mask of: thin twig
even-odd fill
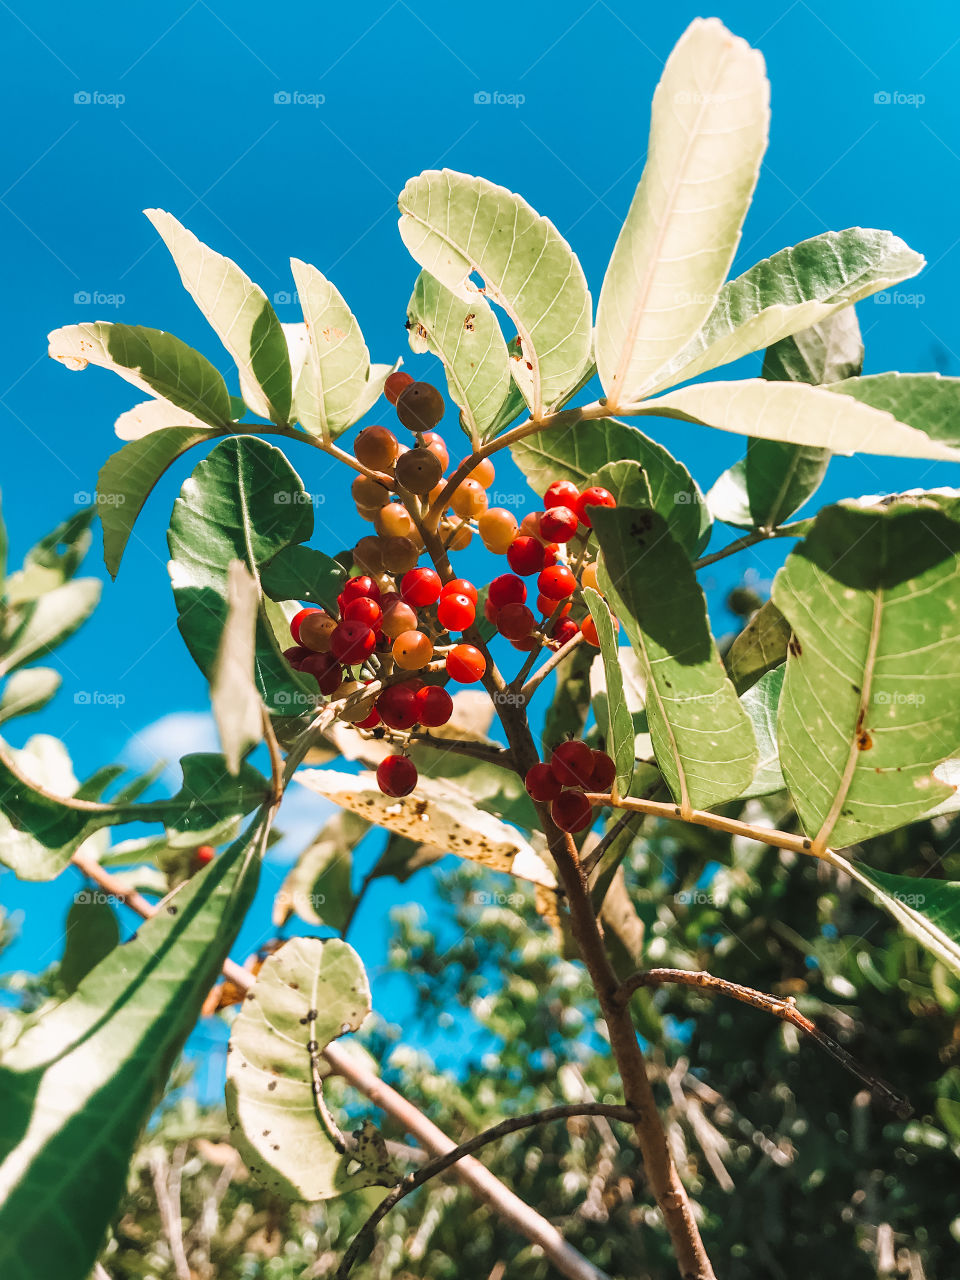
[[[466,756],[485,762],[512,769],[512,756],[509,749],[498,744],[481,743],[454,737],[447,738],[418,730],[410,735],[410,745],[419,745]]]
[[[525,704],[545,678],[550,675],[562,661],[579,647],[585,640],[583,633],[578,631],[577,635],[552,653],[550,657],[521,687],[519,695]]]
[[[813,1039],[836,1060],[867,1086],[878,1101],[904,1121],[913,1114],[914,1109],[908,1100],[880,1079],[866,1071],[847,1050],[800,1012],[793,997],[780,997],[729,981],[705,971],[659,968],[635,973],[623,982],[614,999],[625,1005],[635,991],[644,987],[675,984],[716,992],[757,1008],[791,1024]]]
[[[782,525],[772,529],[761,529],[743,536],[716,552],[693,561],[693,570],[698,570],[728,557],[759,543],[782,537],[800,537],[800,528],[808,522],[804,520]]]
[[[582,1102],[555,1106],[540,1111],[510,1118],[480,1133],[406,1177],[392,1190],[369,1216],[352,1241],[335,1275],[334,1280],[345,1280],[363,1245],[379,1223],[397,1203],[433,1177],[444,1172],[461,1159],[486,1145],[514,1132],[556,1120],[582,1116],[602,1116],[622,1120],[631,1124],[636,1123],[637,1113],[633,1107]]]

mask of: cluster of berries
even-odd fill
[[[552,817],[559,829],[572,833],[586,829],[592,821],[592,808],[585,792],[609,793],[616,776],[616,767],[611,757],[605,752],[592,749],[579,739],[561,742],[554,750],[549,762],[538,763],[529,769],[525,778],[526,791],[535,801],[550,804]]]
[[[366,471],[355,478],[351,491],[360,516],[373,524],[375,533],[361,538],[351,553],[360,572],[343,585],[336,614],[317,608],[301,609],[290,625],[295,644],[285,655],[295,669],[315,677],[321,694],[350,702],[339,714],[358,728],[407,732],[416,725],[435,728],[448,722],[453,702],[442,686],[422,679],[437,671],[464,685],[482,679],[487,665],[482,651],[461,636],[475,624],[479,595],[475,586],[463,577],[444,583],[433,569],[417,565],[424,548],[423,519],[446,489],[447,447],[435,430],[446,408],[438,389],[397,371],[386,379],[385,396],[395,407],[400,424],[415,435],[414,447],[402,445],[395,434],[380,424],[363,428],[354,441],[354,455]],[[571,482],[557,481],[545,493],[544,510],[528,514],[520,524],[510,510],[489,506],[488,491],[496,476],[492,463],[485,458],[453,489],[435,528],[445,550],[463,550],[476,532],[487,550],[506,557],[511,570],[490,582],[483,615],[518,649],[532,654],[542,647],[559,648],[579,634],[598,647],[597,632],[588,613],[580,624],[570,616],[577,585],[597,587],[596,564],[587,558],[591,506],[616,506],[609,491],[594,486],[581,492]],[[382,791],[391,796],[409,795],[418,781],[415,766],[405,755],[384,759],[377,774]],[[377,674],[381,691],[363,698],[362,668]],[[536,574],[536,611],[528,605],[525,578]]]

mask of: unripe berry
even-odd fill
[[[564,786],[587,788],[591,783],[593,767],[593,753],[586,743],[579,740],[570,740],[559,743],[551,755],[551,766],[555,775]]]
[[[397,485],[416,495],[421,496],[429,493],[442,477],[443,467],[435,453],[428,449],[418,447],[407,452],[398,459],[395,472]]]
[[[380,509],[390,501],[390,494],[384,485],[364,475],[358,475],[351,484],[351,494],[358,508],[362,511]]]
[[[384,393],[385,397],[391,405],[395,405],[399,396],[414,380],[410,374],[402,371],[395,371],[388,375],[384,384]]]
[[[573,789],[562,792],[551,804],[551,815],[555,824],[562,830],[571,833],[582,831],[590,825],[592,817],[592,810],[590,804],[582,790]]]
[[[300,627],[304,620],[312,614],[324,612],[317,608],[305,608],[296,613],[290,622],[289,626],[292,639],[298,644],[300,643]]]
[[[417,630],[402,632],[394,641],[392,651],[397,666],[404,670],[419,670],[428,664],[433,656],[433,643],[427,635]]]
[[[417,613],[407,604],[398,599],[389,603],[384,609],[381,625],[382,632],[391,639],[395,639],[404,632],[417,629]]]
[[[565,506],[556,506],[544,512],[540,519],[540,534],[546,540],[562,544],[567,542],[576,534],[578,527],[578,516],[576,512]]]
[[[388,428],[378,425],[373,425],[363,428],[354,441],[354,454],[359,462],[373,471],[390,472],[398,456],[399,446],[397,438]]]
[[[442,594],[437,604],[437,617],[441,626],[448,631],[462,632],[472,626],[475,619],[476,611],[475,603],[465,594],[454,592],[447,594]]]
[[[462,519],[477,519],[488,510],[488,500],[486,491],[478,481],[468,478],[463,481],[453,493],[451,503],[454,513]]]
[[[409,730],[417,722],[416,687],[412,682],[404,682],[390,686],[381,692],[376,702],[376,708],[385,725],[399,731]]]
[[[414,568],[404,575],[400,585],[401,596],[406,604],[416,607],[423,607],[431,605],[437,601],[440,595],[442,585],[439,576],[434,570],[427,568]]]
[[[528,576],[538,572],[543,568],[545,557],[543,544],[531,536],[519,535],[507,550],[507,560],[514,572],[523,576]]]
[[[424,444],[429,451],[437,457],[441,465],[441,475],[446,469],[449,464],[449,453],[446,444],[441,436],[435,432],[425,432],[422,437]]]
[[[544,495],[544,505],[546,509],[563,506],[576,510],[576,504],[580,496],[579,490],[571,481],[559,480],[552,483],[547,489]]]
[[[499,609],[488,597],[484,603],[484,616],[489,623],[496,625]]]
[[[592,506],[600,506],[610,508],[616,507],[616,502],[612,494],[607,490],[598,486],[593,486],[583,491],[575,506],[580,522],[588,528],[592,528],[592,523],[588,513],[588,508]]]
[[[402,574],[415,567],[419,556],[419,548],[411,537],[403,536],[383,538],[381,546],[382,560],[385,568],[390,572]]]
[[[379,538],[371,535],[361,538],[353,549],[353,557],[356,564],[371,573],[380,574],[384,568],[382,558],[381,542]]]
[[[446,669],[451,678],[460,683],[473,683],[481,679],[486,669],[486,662],[484,656],[476,647],[466,644],[459,644],[446,657]]]
[[[468,596],[475,605],[478,600],[478,593],[477,589],[473,583],[466,579],[460,578],[455,578],[443,585],[441,592],[441,597],[451,594],[462,594]]]
[[[522,579],[513,574],[503,574],[492,580],[488,589],[488,598],[492,604],[498,608],[514,603],[521,604],[525,602],[527,591]]]
[[[542,570],[538,578],[538,588],[541,595],[556,601],[562,600],[571,595],[576,587],[576,580],[571,570],[564,565],[555,565]]]
[[[526,605],[513,603],[503,606],[498,613],[496,624],[501,634],[506,638],[513,641],[523,640],[529,636],[536,626],[536,620],[532,612]]]
[[[607,753],[599,750],[594,750],[592,754],[592,769],[590,790],[605,793],[610,791],[616,778],[617,771],[615,762]]]
[[[587,643],[596,648],[600,648],[600,642],[595,622],[591,616],[587,616],[581,624],[581,630]]]
[[[341,594],[344,603],[360,598],[369,598],[379,603],[381,595],[380,588],[370,575],[356,575],[347,579],[343,586]]]
[[[453,712],[453,701],[447,690],[439,686],[426,685],[417,691],[415,697],[418,723],[426,727],[440,727],[449,721]]]
[[[599,587],[597,569],[596,563],[587,564],[582,570],[581,575],[581,586],[585,588],[590,588],[603,594]]]
[[[528,793],[535,801],[546,803],[555,799],[561,794],[562,786],[548,763],[538,763],[528,770],[525,777],[525,786]]]
[[[365,622],[345,620],[337,625],[331,635],[331,652],[343,663],[351,666],[363,662],[375,648],[376,638],[374,631]]]
[[[376,773],[377,783],[382,793],[393,798],[402,798],[412,793],[418,781],[418,772],[414,763],[405,756],[396,755],[385,758],[378,766]]]
[[[391,502],[380,509],[374,520],[374,525],[378,533],[383,536],[396,537],[410,537],[415,529],[415,524],[407,509],[401,502]]]
[[[301,642],[307,649],[320,653],[326,653],[330,651],[332,634],[337,625],[337,621],[321,609],[312,612],[301,622],[299,630]]]
[[[454,526],[452,534],[448,539],[445,535],[445,543],[451,550],[458,551],[464,550],[472,540],[472,532],[467,523]],[[450,526],[441,526],[441,531],[444,535],[448,533]]]
[[[517,535],[518,527],[516,519],[512,513],[502,508],[491,508],[480,516],[478,522],[478,532],[485,546],[492,554],[504,555]]]
[[[345,621],[354,621],[362,623],[375,631],[379,630],[382,619],[382,611],[376,601],[368,597],[359,597],[346,601],[341,612],[341,618]]]
[[[475,481],[481,485],[484,489],[488,489],[492,484],[495,478],[495,470],[494,465],[488,457],[480,461],[477,465],[469,474],[468,478]]]
[[[437,388],[428,383],[414,382],[402,389],[395,404],[398,418],[404,427],[416,433],[421,433],[433,430],[442,419],[445,407],[443,397]]]
[[[339,687],[342,681],[342,669],[340,664],[332,654],[318,654],[313,654],[302,662],[300,668],[301,672],[312,675],[316,678],[321,694],[328,695],[334,693]]]

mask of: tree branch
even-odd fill
[[[447,738],[418,730],[410,735],[410,745],[419,745],[474,758],[483,762],[497,765],[507,768],[513,768],[512,757],[509,749],[500,745],[473,741],[453,737]]]
[[[583,633],[578,631],[577,635],[552,653],[545,663],[523,684],[520,690],[520,698],[526,703],[539,686],[556,668],[562,661],[579,647],[585,640]]]
[[[695,560],[692,567],[697,570],[722,560],[754,545],[780,537],[800,537],[800,527],[807,523],[804,519],[770,529],[761,529],[737,539],[718,551]]]
[[[757,1008],[793,1025],[811,1038],[869,1088],[876,1099],[904,1121],[915,1112],[909,1101],[880,1079],[867,1072],[846,1049],[800,1012],[793,997],[778,997],[724,979],[705,971],[693,971],[664,968],[636,972],[624,981],[615,997],[618,1003],[627,1004],[633,992],[643,987],[677,984],[716,992]]]
[[[334,1280],[345,1280],[349,1273],[364,1243],[373,1233],[378,1224],[397,1203],[432,1178],[444,1172],[457,1162],[488,1144],[514,1132],[556,1120],[582,1116],[603,1116],[634,1123],[638,1117],[634,1109],[624,1106],[581,1102],[572,1104],[559,1105],[505,1120],[468,1140],[403,1179],[369,1216],[354,1238],[335,1274]]]

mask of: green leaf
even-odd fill
[[[237,775],[244,756],[263,736],[260,698],[253,678],[259,598],[257,584],[241,562],[232,560],[228,567],[227,593],[228,613],[213,668],[210,685],[211,705],[228,771]]]
[[[19,622],[11,634],[4,638],[0,673],[6,673],[58,647],[90,617],[100,600],[102,585],[99,580],[91,578],[73,579],[47,592],[24,606]]]
[[[347,810],[338,810],[299,856],[274,901],[273,922],[280,929],[294,913],[309,924],[327,926],[339,932],[343,929],[356,901],[351,888],[352,852],[371,828],[366,821]]]
[[[555,693],[545,714],[541,745],[542,755],[547,756],[563,739],[582,736],[591,707],[590,684],[590,672],[595,653],[590,646],[580,645],[563,663],[557,672]]]
[[[930,811],[953,791],[933,775],[933,768],[953,752],[960,741],[960,666],[955,659],[960,645],[960,525],[937,510],[896,503],[880,510],[844,504],[821,511],[807,539],[791,554],[774,581],[773,600],[793,628],[779,713],[780,760],[803,829],[817,847],[843,847],[900,827]]]
[[[427,171],[407,183],[399,199],[401,237],[415,260],[442,284],[463,299],[475,297],[478,312],[490,301],[503,308],[515,325],[521,345],[521,359],[514,362],[514,376],[535,416],[553,407],[576,382],[590,354],[592,313],[590,297],[580,263],[552,223],[537,214],[522,198],[487,180],[445,170]],[[485,281],[482,295],[469,280],[475,270]]]
[[[767,672],[785,662],[791,633],[790,625],[773,602],[768,600],[753,616],[736,638],[725,656],[725,667],[737,692],[740,696]]]
[[[383,363],[375,363],[370,366],[368,378],[352,411],[353,422],[358,422],[372,409],[382,394],[386,378],[393,372],[398,370],[402,361],[399,359],[391,365]]]
[[[311,536],[313,528],[313,510],[300,480],[280,451],[252,437],[233,437],[222,442],[197,466],[175,502],[168,535],[171,557],[170,570],[181,633],[199,668],[210,678],[227,616],[227,570],[232,559],[243,562],[259,584],[260,568],[280,551]],[[288,665],[262,602],[257,624],[255,682],[268,709],[290,715],[313,706],[313,691]]]
[[[25,1030],[5,1055],[0,1070],[0,1269],[6,1280],[36,1280],[47,1275],[62,1280],[87,1280],[124,1187],[134,1146],[234,939],[253,896],[266,824],[259,822],[242,839],[182,887],[128,942],[112,951],[81,982],[76,993]]]
[[[425,271],[419,275],[407,309],[410,347],[416,353],[430,352],[441,360],[446,371],[449,393],[461,411],[460,423],[475,449],[498,419],[504,402],[511,390],[510,362],[506,345],[495,314],[475,293],[454,293]]]
[[[96,322],[69,326],[53,331],[49,336],[49,354],[72,370],[81,370],[91,364],[111,369],[140,390],[154,394],[210,426],[223,427],[231,423],[229,392],[223,377],[205,357],[170,333],[140,326]]]
[[[778,707],[782,689],[784,670],[782,666],[766,673],[742,695],[741,704],[749,717],[756,737],[759,759],[753,781],[740,798],[768,795],[785,789],[786,785],[780,765],[777,734]]]
[[[291,267],[307,329],[308,346],[304,368],[297,384],[295,402],[295,415],[305,430],[328,440],[334,438],[354,423],[360,415],[354,411],[365,391],[370,367],[369,354],[358,323],[337,289],[315,268],[297,259],[291,259]]]
[[[75,992],[83,979],[120,941],[119,925],[113,907],[103,896],[87,890],[81,890],[75,897],[67,914],[65,929],[65,946],[59,969],[59,979],[69,994]]]
[[[595,483],[612,493],[618,505],[637,508],[654,506],[650,484],[642,464],[632,461],[620,461],[607,464],[594,474]]]
[[[484,438],[485,443],[494,439],[507,429],[527,408],[526,400],[513,375],[513,371],[519,358],[520,346],[518,339],[514,337],[507,345],[508,357],[510,362],[511,380],[497,413],[487,428]]]
[[[291,418],[292,378],[287,342],[280,324],[264,292],[231,260],[210,249],[167,212],[149,208],[145,213],[163,239],[175,262],[183,283],[237,365],[243,397],[253,412],[278,424],[287,424]]]
[[[118,438],[125,441],[140,440],[153,433],[172,428],[192,427],[199,430],[209,430],[208,424],[163,399],[154,399],[137,404],[122,414],[115,420],[114,431]],[[234,412],[232,396],[230,398],[231,406],[230,413]],[[243,405],[241,413],[247,410]]]
[[[929,438],[955,450],[960,449],[960,427],[957,422],[960,411],[960,378],[943,377],[936,373],[917,374],[890,372],[860,377],[853,377],[829,385],[829,392],[849,397],[882,413],[888,414],[922,432]],[[930,453],[921,456],[944,456]],[[957,457],[956,452],[945,456]]]
[[[605,749],[613,756],[617,769],[616,785],[620,796],[629,795],[634,766],[634,748],[635,734],[632,714],[626,703],[617,642],[619,628],[603,598],[598,592],[588,587],[583,592],[587,606],[596,625],[605,676],[606,691],[605,726],[600,727],[606,739]]]
[[[73,514],[38,541],[26,554],[21,568],[8,576],[6,594],[8,604],[17,605],[31,601],[74,577],[89,549],[92,538],[90,530],[94,514],[94,506],[87,506]]]
[[[513,457],[535,491],[542,496],[553,481],[559,479],[569,480],[582,488],[595,483],[598,474],[608,463],[629,460],[643,465],[650,488],[652,506],[669,523],[672,534],[691,555],[696,555],[709,537],[711,519],[703,495],[688,471],[661,446],[634,427],[614,419],[602,419],[594,422],[580,422],[567,429],[556,429],[531,435],[509,446]]]
[[[125,548],[136,521],[150,493],[169,466],[193,446],[216,437],[208,428],[173,427],[160,430],[131,441],[108,459],[99,472],[97,486],[97,509],[103,528],[104,562],[111,577],[116,578]]]
[[[52,775],[50,765],[38,756],[32,740],[24,750],[0,749],[0,809],[6,821],[0,828],[0,860],[12,868],[21,879],[44,880],[59,875],[77,849],[100,828],[127,822],[159,822],[189,836],[195,845],[223,821],[244,815],[268,798],[267,780],[245,763],[236,776],[229,775],[222,755],[196,753],[182,757],[183,784],[174,797],[147,802],[99,803],[84,795],[84,787],[78,790],[83,799],[72,799],[76,783],[63,777],[64,766],[54,761],[58,774]]]
[[[653,101],[647,163],[608,266],[598,306],[596,345],[598,373],[612,412],[619,412],[643,399],[677,355],[693,339],[710,314],[733,259],[767,142],[769,89],[761,54],[730,34],[717,19],[695,19],[669,56]]]
[[[346,578],[346,572],[338,562],[317,549],[297,544],[285,548],[262,567],[261,574],[262,589],[271,600],[282,602],[290,600],[304,601],[322,606],[332,613],[337,612],[336,599]]]
[[[740,528],[773,529],[799,508],[819,488],[831,458],[828,450],[787,444],[779,441],[748,439],[746,457],[724,473],[707,496],[708,506],[715,517]],[[763,377],[770,380],[790,380],[816,385],[859,374],[863,359],[863,345],[854,309],[850,307],[832,313],[820,324],[779,341],[767,350],[763,367]]]
[[[323,1098],[319,1054],[331,1042],[348,1031],[357,1031],[371,1011],[369,985],[362,963],[352,947],[338,939],[295,938],[267,958],[231,1029],[227,1079],[227,1105],[234,1142],[251,1171],[264,1186],[284,1198],[312,1201],[331,1198],[365,1186],[390,1186],[399,1179],[382,1146],[369,1137],[362,1149],[346,1151]]]
[[[902,422],[884,409],[866,404],[866,393],[855,397],[856,385],[870,380],[856,379],[823,388],[797,383],[747,379],[739,381],[697,383],[648,401],[632,411],[702,424],[726,431],[794,444],[821,447],[839,454],[862,453],[959,461],[960,457],[960,428],[941,415],[927,423],[940,434],[927,434]],[[876,390],[878,400],[883,398],[888,388]],[[881,378],[911,375],[876,375]],[[937,396],[939,410],[946,413]],[[912,375],[933,378],[937,375]]]
[[[918,273],[926,265],[923,257],[890,232],[856,227],[837,232],[828,232],[782,250],[759,263],[723,287],[702,329],[658,378],[657,390],[697,377],[704,372],[816,326],[836,312]],[[791,380],[818,383],[830,380],[820,376],[799,378],[789,373]]]
[[[599,580],[611,607],[624,626],[646,681],[646,709],[656,760],[676,800],[684,808],[711,808],[740,795],[753,778],[758,756],[753,731],[725,671],[709,629],[705,599],[687,557],[661,516],[650,510],[596,508],[592,519],[602,552]]]
[[[0,698],[0,724],[17,716],[37,711],[49,703],[60,687],[62,678],[57,671],[46,668],[30,668],[13,673],[7,682]]]

